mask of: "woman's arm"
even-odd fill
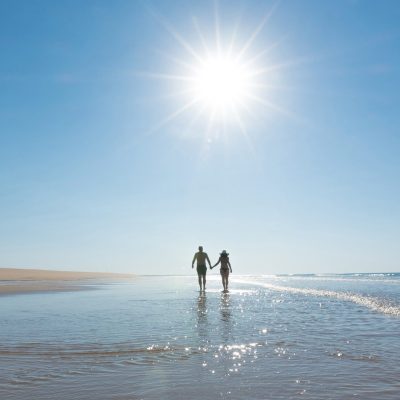
[[[230,262],[231,261],[228,261],[228,265],[230,269],[231,274],[232,272],[232,268]]]
[[[211,269],[215,267],[220,263],[221,259],[220,257],[218,261],[212,268],[211,266]]]

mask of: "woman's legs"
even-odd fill
[[[229,271],[221,270],[221,274],[222,282],[224,290],[225,292],[228,288],[228,281]]]
[[[228,290],[228,283],[229,273],[227,273],[225,277],[225,290]]]

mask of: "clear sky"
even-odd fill
[[[200,243],[215,262],[221,249],[228,249],[235,273],[271,274],[276,273],[377,272],[400,271],[400,5],[399,1],[351,0],[323,1],[316,0],[248,1],[89,1],[1,0],[0,13],[0,266],[164,274],[190,274],[191,258]],[[191,104],[188,71],[204,58],[204,48],[215,49],[218,41],[222,53],[233,43],[232,58],[249,44],[241,56],[241,64],[254,59],[259,71],[253,82],[258,99],[240,98],[240,111],[215,118],[207,104]]]

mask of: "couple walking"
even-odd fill
[[[228,291],[228,284],[229,272],[233,273],[229,259],[229,254],[224,249],[220,254],[218,262],[213,266],[212,266],[207,254],[203,251],[203,247],[199,245],[199,251],[194,255],[192,263],[192,268],[194,268],[194,264],[197,259],[197,266],[198,280],[200,288],[200,291],[205,290],[206,282],[206,271],[207,273],[206,261],[208,262],[210,269],[212,269],[221,263],[220,271],[223,287],[225,292]]]

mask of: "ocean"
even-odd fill
[[[254,276],[231,276],[230,293],[222,293],[219,276],[209,276],[206,293],[198,293],[197,277],[148,276],[138,277],[131,282],[107,284],[81,291],[0,296],[0,399],[97,399],[158,399],[358,399],[369,400],[400,399],[400,274],[345,274],[340,275]]]

